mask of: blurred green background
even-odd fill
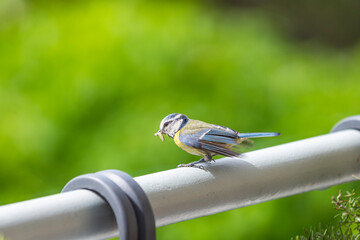
[[[344,2],[341,7],[324,1],[316,2],[287,3],[279,0],[271,2],[229,1],[51,1],[0,0],[0,205],[57,193],[72,178],[78,175],[108,169],[120,169],[134,176],[138,176],[172,168],[179,164],[199,159],[178,149],[173,142],[168,140],[163,143],[153,135],[163,117],[174,112],[183,113],[192,118],[227,126],[240,131],[280,131],[281,137],[256,140],[254,149],[261,148],[328,133],[334,124],[343,118],[359,113],[360,91],[360,70],[359,17],[356,0]],[[337,194],[339,188],[346,190],[359,187],[359,183],[350,183],[324,190],[303,194],[159,228],[157,239],[288,239],[321,222],[326,225],[334,220],[330,196]]]

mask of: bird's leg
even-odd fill
[[[176,167],[194,167],[202,169],[203,169],[205,168],[201,165],[199,166],[195,164],[209,162],[214,161],[211,156],[210,154],[206,153],[204,157],[204,158],[201,159],[197,161],[186,164],[180,164]]]
[[[214,158],[213,160],[211,154],[207,153],[206,154],[204,157],[204,161],[209,162],[214,161],[215,162]]]

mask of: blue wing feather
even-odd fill
[[[228,128],[223,127],[223,129],[214,129],[216,128],[209,129],[209,131],[205,134],[207,135],[211,135],[227,137],[235,138],[237,136],[237,132]],[[220,125],[219,127],[221,127]]]
[[[184,144],[191,147],[198,148],[198,149],[201,148],[201,144],[199,140],[202,135],[207,131],[209,130],[207,129],[203,129],[200,131],[192,131],[191,134],[180,133],[179,136],[179,141],[180,141]]]
[[[238,138],[251,138],[264,137],[268,137],[279,136],[280,134],[281,133],[269,132],[261,132],[257,133],[238,133]]]
[[[200,139],[203,141],[216,142],[228,144],[237,144],[235,140],[234,139],[234,138],[220,136],[210,135],[207,134],[205,135]]]
[[[240,154],[224,147],[222,144],[226,144],[228,143],[234,145],[236,144],[235,140],[232,138],[213,135],[207,135],[212,129],[207,128],[196,131],[186,131],[187,134],[183,133],[179,133],[179,139],[182,143],[186,145],[206,152],[210,152],[216,155],[222,155],[232,157],[237,156]]]
[[[237,144],[236,140],[238,132],[237,134],[237,132],[225,127],[222,129],[211,129],[202,136],[200,140],[203,141],[215,142],[219,143],[230,144],[234,145]]]

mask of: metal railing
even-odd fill
[[[204,169],[192,168],[178,168],[133,178],[145,193],[152,209],[156,227],[170,224],[237,208],[313,190],[327,188],[331,186],[355,180],[354,175],[360,175],[360,116],[355,116],[344,120],[334,127],[332,133],[276,146],[246,153],[244,157],[219,159],[214,163],[204,164]],[[0,206],[0,233],[10,240],[81,239],[105,239],[119,236],[119,230],[112,207],[101,197],[96,192],[83,189],[79,189],[54,195],[8,205]]]

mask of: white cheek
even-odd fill
[[[174,136],[178,130],[179,130],[182,123],[182,121],[178,121],[174,122],[167,128],[169,136],[174,137]]]
[[[176,121],[173,127],[173,130],[177,132],[179,130],[182,123],[182,121]]]

